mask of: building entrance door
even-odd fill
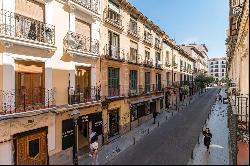
[[[48,158],[47,139],[47,130],[43,129],[35,131],[33,131],[15,135],[16,138],[15,145],[15,156],[16,164],[19,165],[47,165],[48,163]]]
[[[119,110],[117,109],[118,110],[113,110],[109,112],[109,137],[111,137],[115,136],[119,134]]]

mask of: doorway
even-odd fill
[[[119,109],[115,109],[117,110],[113,110],[109,112],[109,138],[119,135]]]
[[[29,131],[24,133],[18,134],[14,136],[16,139],[14,142],[15,148],[15,164],[18,165],[47,165],[48,163],[48,156],[47,137],[47,128],[42,128],[44,129],[33,130],[35,131]]]

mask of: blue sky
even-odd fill
[[[167,33],[171,38],[175,39],[178,44],[186,43],[202,43],[206,44],[209,50],[209,58],[223,56],[225,56],[225,46],[226,30],[228,27],[228,0],[127,0],[130,2],[145,15]]]

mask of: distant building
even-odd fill
[[[209,68],[208,74],[211,76],[214,76],[217,80],[221,80],[222,78],[226,78],[226,57],[222,57],[220,58],[213,58],[208,60],[208,64]]]

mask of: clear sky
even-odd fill
[[[177,44],[188,43],[205,43],[209,50],[209,58],[223,56],[225,56],[225,48],[226,30],[228,27],[228,17],[229,13],[228,0],[127,0],[132,4],[145,15],[156,24],[163,30],[172,38],[176,40]]]

